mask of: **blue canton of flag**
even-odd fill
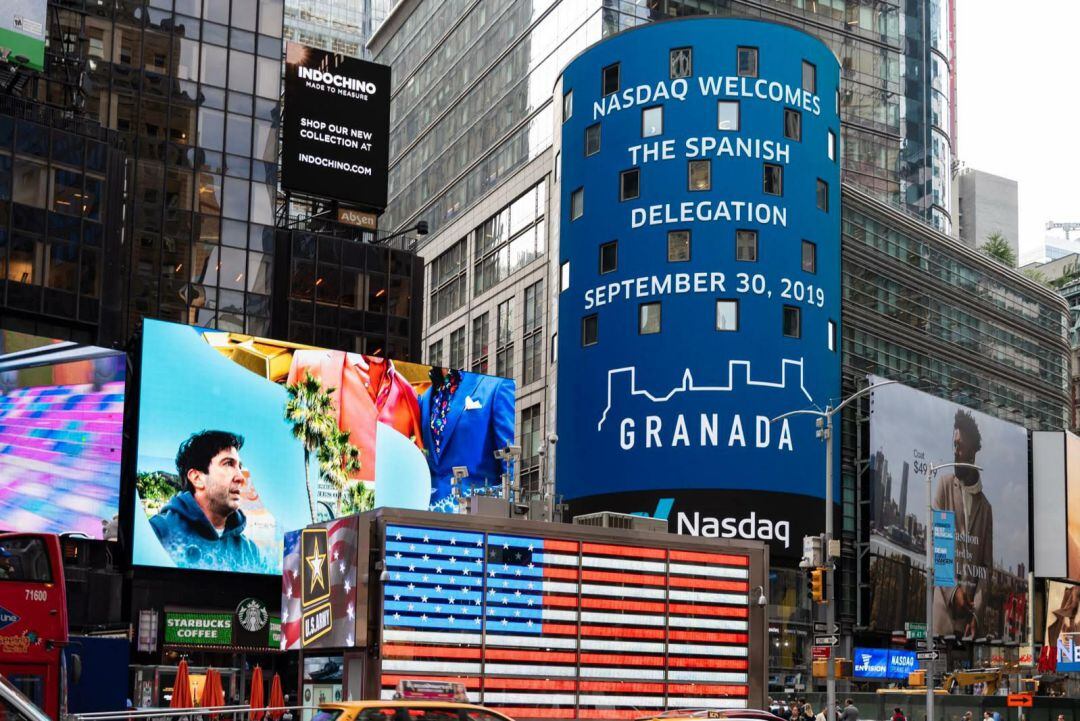
[[[384,625],[389,628],[440,629],[478,632],[482,628],[483,608],[483,534],[468,532],[388,526],[385,564],[389,577],[384,587]]]
[[[543,631],[543,616],[542,611],[544,594],[543,575],[542,552],[544,544],[542,539],[497,535],[491,533],[488,537],[487,572],[487,605],[486,610],[487,628],[492,632],[540,635]]]

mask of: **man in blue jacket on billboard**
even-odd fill
[[[207,430],[193,434],[181,444],[176,457],[176,466],[185,490],[172,497],[159,513],[150,519],[150,523],[162,545],[180,568],[196,568],[250,572],[264,571],[258,546],[244,535],[247,519],[239,507],[246,482],[239,454],[244,442],[243,437],[226,431]]]

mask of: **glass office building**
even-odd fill
[[[284,36],[286,40],[344,55],[361,58],[371,58],[365,46],[372,33],[384,20],[392,4],[390,0],[286,0],[284,7]]]

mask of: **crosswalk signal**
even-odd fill
[[[825,569],[820,568],[816,568],[811,571],[810,577],[811,591],[811,598],[816,603],[823,603],[827,602],[825,581]]]

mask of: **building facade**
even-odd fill
[[[1008,243],[1015,258],[1019,257],[1018,185],[1016,181],[972,168],[962,168],[957,177],[958,215],[958,234],[961,241],[973,248],[980,248],[992,234],[1000,234]]]
[[[365,44],[375,28],[379,26],[389,12],[391,4],[390,0],[286,0],[284,7],[284,38],[289,41],[357,58],[370,58]]]

